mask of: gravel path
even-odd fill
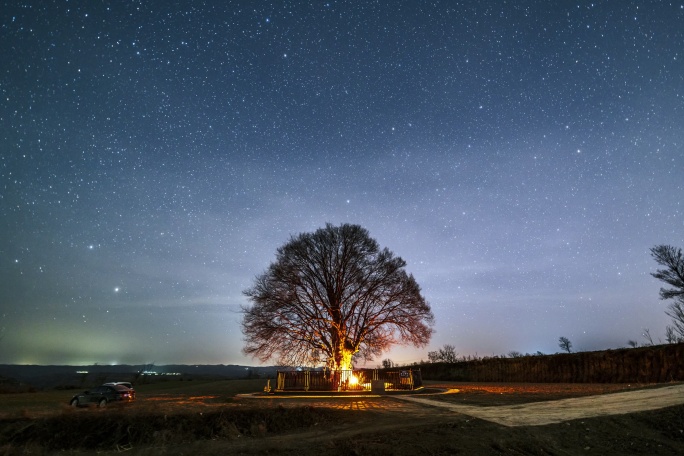
[[[658,409],[676,405],[684,404],[684,384],[658,388],[629,391],[600,395],[515,405],[486,407],[462,405],[439,401],[423,397],[409,396],[393,396],[398,400],[433,406],[511,427],[520,426],[535,426],[562,422],[577,419],[637,412]]]

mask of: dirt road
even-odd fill
[[[464,454],[493,455],[582,455],[623,456],[627,454],[681,456],[684,452],[684,384],[668,385],[550,384],[431,383],[427,389],[442,390],[447,394],[392,394],[362,398],[275,399],[273,403],[287,407],[295,404],[347,411],[346,419],[337,423],[318,426],[305,432],[274,436],[260,441],[244,441],[235,443],[232,448],[241,453],[289,455],[301,454],[302,449],[320,448],[328,455],[405,455],[426,454],[441,455]]]
[[[630,413],[650,410],[654,410],[684,403],[684,384],[675,385],[652,389],[643,389],[600,395],[514,405],[486,407],[456,404],[448,402],[431,399],[427,396],[394,396],[399,400],[435,407],[482,419],[510,427],[521,426],[536,426],[562,422],[575,419]]]

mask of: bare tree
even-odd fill
[[[382,360],[382,367],[385,369],[387,369],[395,367],[395,365],[393,361],[389,358],[385,358],[387,359]]]
[[[666,245],[659,245],[651,248],[651,255],[659,265],[664,266],[666,269],[659,269],[650,275],[670,285],[673,288],[660,288],[660,298],[664,300],[672,299],[675,300],[668,305],[668,309],[665,313],[672,318],[673,326],[668,326],[666,338],[668,340],[679,341],[684,340],[684,258],[681,249]]]
[[[452,363],[456,363],[458,354],[455,351],[455,347],[446,343],[443,347],[435,351],[428,352],[428,357],[429,361],[433,363],[439,362]]]
[[[668,305],[668,309],[665,313],[672,318],[672,325],[671,327],[677,341],[680,342],[684,339],[684,298],[678,297],[676,301]]]
[[[680,297],[684,297],[684,258],[680,249],[667,245],[659,245],[651,248],[651,253],[656,262],[667,269],[660,269],[650,275],[675,287],[669,289],[661,288],[660,293],[661,299],[667,299]]]
[[[666,326],[665,334],[665,338],[668,343],[675,343],[684,342],[684,338],[678,337],[674,328],[674,327],[667,325],[669,326]]]
[[[561,336],[558,341],[559,342],[559,346],[560,348],[568,353],[571,353],[572,349],[572,344],[570,340],[568,338]]]
[[[654,344],[652,337],[650,333],[650,329],[649,328],[645,328],[644,327],[642,337],[648,342],[644,345],[651,346],[655,345]]]
[[[368,231],[357,225],[346,224],[339,226],[328,225],[312,233],[299,234],[277,250],[276,259],[265,272],[256,277],[252,287],[244,291],[252,305],[243,307],[242,328],[246,344],[242,352],[264,361],[271,359],[290,365],[312,364],[325,360],[331,369],[350,369],[353,355],[369,360],[385,351],[393,344],[412,344],[418,347],[426,345],[430,340],[434,318],[429,305],[421,294],[419,284],[404,269],[406,263],[387,249],[380,249],[377,242],[369,236]]]

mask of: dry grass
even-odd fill
[[[264,407],[254,408],[220,407],[207,412],[195,412],[168,414],[151,412],[146,410],[128,410],[124,408],[109,410],[90,409],[83,412],[66,410],[63,414],[40,418],[13,418],[0,421],[0,448],[5,448],[5,455],[10,450],[23,451],[28,448],[41,448],[48,451],[79,450],[110,450],[129,447],[174,445],[202,440],[235,439],[243,436],[256,437],[310,427],[334,419],[333,415],[339,415],[338,411],[308,407]]]
[[[439,395],[431,398],[435,400],[453,402],[472,405],[489,406],[509,405],[523,403],[563,399],[577,397],[605,394],[634,389],[650,387],[649,385],[630,384],[552,383],[499,383],[451,382],[447,383],[433,382],[425,382],[429,388],[439,388],[450,389],[454,394]]]
[[[315,450],[329,455],[366,454],[587,454],[587,446],[599,454],[684,454],[684,410],[681,406],[652,412],[588,419],[570,423],[514,429],[459,414],[439,414],[429,407],[408,412],[404,403],[388,397],[375,399],[315,400],[290,400],[282,407],[283,401],[267,399],[235,400],[236,394],[263,390],[266,381],[176,382],[136,386],[138,401],[119,407],[73,409],[66,404],[75,391],[62,391],[0,396],[0,455],[37,454],[85,454],[125,452],[129,454],[261,454],[296,455]],[[460,389],[458,394],[431,397],[482,405],[496,405],[605,393],[625,388],[626,385],[508,384],[452,384],[448,387]]]
[[[4,395],[0,404],[0,455],[23,454],[50,454],[57,451],[119,451],[146,446],[156,447],[200,441],[236,439],[242,437],[258,437],[305,428],[331,420],[339,411],[313,408],[308,406],[287,408],[263,403],[246,405],[233,403],[235,395],[262,390],[265,380],[236,380],[203,382],[173,382],[136,386],[138,400],[133,404],[111,405],[103,409],[95,407],[74,409],[67,402],[76,391],[57,391]]]

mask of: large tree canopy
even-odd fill
[[[246,343],[244,353],[259,358],[262,362],[272,358],[287,365],[305,365],[325,360],[332,369],[351,369],[351,357],[356,354],[366,359],[377,356],[394,344],[412,344],[419,347],[427,344],[432,334],[433,316],[429,305],[421,294],[419,286],[412,275],[406,273],[404,260],[386,249],[380,249],[377,242],[369,236],[368,231],[357,225],[344,224],[338,227],[329,224],[313,233],[299,234],[277,250],[276,261],[263,273],[255,278],[253,286],[243,292],[251,300],[251,306],[243,308],[242,327]]]

